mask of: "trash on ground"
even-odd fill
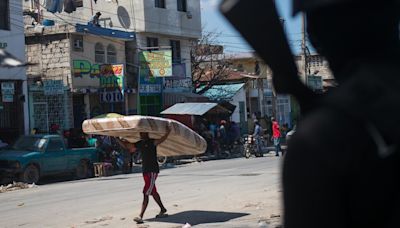
[[[3,185],[0,186],[0,193],[2,193],[12,191],[23,189],[33,188],[38,187],[33,183],[34,184],[30,184],[19,182],[14,182],[11,184],[9,184],[5,186]]]
[[[186,224],[181,227],[183,228],[191,228],[192,226],[188,223],[186,223]]]

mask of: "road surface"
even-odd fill
[[[145,223],[137,226],[131,219],[139,214],[142,198],[143,179],[140,173],[98,178],[41,185],[36,188],[26,189],[0,194],[0,227],[111,227],[154,227],[177,228],[186,223],[196,227],[279,227],[281,211],[281,200],[280,173],[282,157],[275,157],[271,155],[261,158],[242,158],[192,163],[182,166],[162,169],[157,182],[157,188],[168,211],[169,217],[162,219],[153,219],[159,210],[155,202],[151,199],[144,217]]]

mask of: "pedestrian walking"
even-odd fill
[[[139,224],[143,223],[143,217],[148,205],[149,200],[149,196],[152,195],[154,199],[160,208],[160,212],[155,218],[166,217],[167,210],[162,203],[161,198],[157,190],[155,182],[158,176],[159,172],[159,166],[157,160],[157,146],[164,142],[168,137],[171,130],[170,126],[167,126],[165,135],[159,139],[154,139],[150,138],[148,133],[142,132],[141,131],[140,136],[141,140],[136,143],[131,143],[124,140],[118,139],[119,144],[128,150],[132,153],[136,152],[136,150],[140,150],[142,154],[142,170],[144,182],[143,195],[143,201],[141,211],[139,217],[135,217],[134,221]]]
[[[257,120],[255,120],[255,126],[253,136],[255,140],[258,153],[258,154],[262,155],[261,140],[262,130],[263,132],[260,122]]]
[[[279,156],[279,151],[281,151],[280,140],[281,135],[279,123],[276,121],[274,117],[271,118],[272,125],[272,129],[273,135],[272,137],[275,148],[275,152],[276,152],[275,156]]]

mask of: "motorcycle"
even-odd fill
[[[252,156],[250,155],[255,155],[255,157],[263,157],[264,152],[265,153],[268,153],[269,151],[264,138],[262,136],[261,138],[259,144],[260,142],[260,150],[262,151],[259,151],[257,143],[255,137],[252,135],[246,135],[243,137],[244,143],[244,155],[246,158],[250,158]]]

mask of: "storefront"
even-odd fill
[[[30,115],[31,129],[35,128],[41,133],[49,132],[52,125],[57,125],[61,129],[67,129],[71,128],[73,124],[72,101],[72,95],[68,87],[65,87],[62,80],[46,80],[39,83],[29,85],[29,97]]]
[[[14,141],[18,136],[24,134],[24,106],[23,108],[25,98],[23,95],[22,84],[24,83],[20,80],[0,80],[0,84],[1,88],[0,93],[0,140],[10,143]]]
[[[164,78],[170,77],[172,74],[172,69],[171,50],[167,50],[163,51],[144,51],[139,53],[140,68],[139,79],[139,86],[138,109],[138,113],[141,115],[159,116],[162,110],[163,106],[163,88]]]
[[[73,90],[74,122],[75,128],[81,128],[81,125],[84,120],[90,118],[106,113],[110,113],[129,114],[130,101],[135,99],[131,97],[137,91],[130,88],[126,88],[125,75],[125,68],[124,64],[93,64],[86,60],[73,60],[74,71],[73,85],[74,89]]]

